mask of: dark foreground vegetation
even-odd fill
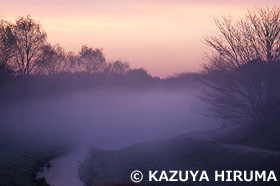
[[[57,146],[51,146],[37,145],[25,144],[21,143],[16,145],[9,142],[5,144],[5,145],[1,144],[0,149],[1,149],[0,156],[0,185],[3,186],[47,186],[48,184],[46,183],[44,178],[36,179],[36,175],[47,162],[61,155],[66,152],[66,148],[62,148]]]

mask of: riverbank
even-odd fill
[[[36,175],[47,162],[55,158],[60,156],[66,152],[66,148],[62,148],[58,146],[51,146],[49,145],[43,146],[22,144],[20,145],[13,145],[6,146],[1,146],[0,157],[0,186],[44,186],[48,185],[44,179],[36,179]]]
[[[107,185],[118,180],[130,180],[130,174],[135,170],[139,170],[143,173],[144,177],[140,185],[174,185],[175,182],[168,182],[164,180],[160,182],[155,181],[149,182],[148,176],[150,170],[167,170],[187,170],[200,171],[199,176],[202,171],[206,171],[210,181],[192,181],[190,177],[187,182],[176,182],[176,185],[266,185],[279,185],[280,161],[280,152],[261,149],[233,143],[241,140],[240,136],[247,134],[240,134],[240,130],[235,129],[228,131],[224,129],[217,130],[205,132],[187,133],[168,140],[151,141],[134,145],[117,151],[109,151],[97,149],[93,150],[91,155],[81,166],[80,175],[81,179],[87,186],[98,185]],[[232,181],[228,182],[224,181],[215,182],[215,170],[219,171],[228,170],[238,170],[242,172],[251,170],[258,171],[267,171],[267,175],[271,169],[275,173],[277,181],[271,181],[267,182],[261,180],[249,182],[243,181]],[[159,172],[156,177],[159,178],[160,174]]]

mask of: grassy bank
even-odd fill
[[[18,146],[9,145],[9,146],[0,147],[1,148],[0,155],[0,186],[39,186],[48,185],[41,179],[36,181],[36,175],[40,168],[45,165],[48,161],[61,155],[65,152],[65,149],[55,146],[40,146],[36,145],[28,146],[24,145]]]
[[[143,173],[144,177],[140,185],[174,185],[174,182],[148,182],[148,170],[193,170],[206,171],[209,177],[210,181],[195,182],[189,181],[185,182],[176,182],[176,185],[275,185],[279,186],[280,152],[261,149],[227,142],[232,141],[228,131],[212,131],[205,133],[193,133],[185,134],[169,140],[161,141],[152,141],[139,144],[117,151],[106,151],[95,149],[90,157],[82,164],[80,172],[81,179],[87,186],[98,185],[107,185],[110,179],[111,183],[122,179],[129,180],[131,172],[135,170],[139,170]],[[222,171],[220,170],[256,170],[261,171],[265,170],[269,171],[272,170],[274,171],[278,181],[266,182],[261,181],[257,182],[214,182],[214,170]]]

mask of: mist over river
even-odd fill
[[[104,149],[119,149],[143,141],[161,138],[169,138],[187,132],[202,130],[206,130],[217,127],[216,121],[200,114],[206,111],[200,100],[194,95],[194,91],[190,89],[167,90],[163,89],[135,90],[129,89],[108,89],[104,90],[86,91],[73,93],[59,97],[55,97],[42,99],[27,100],[23,103],[9,104],[6,111],[11,114],[6,118],[7,128],[14,128],[10,132],[18,137],[21,135],[26,138],[37,139],[43,139],[49,142],[54,142],[62,140],[77,142],[89,146],[95,146]]]

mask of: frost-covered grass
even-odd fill
[[[174,185],[174,182],[164,182],[160,183],[156,182],[148,182],[148,170],[206,170],[211,182],[190,182],[184,183],[176,182],[176,185],[264,185],[279,185],[280,152],[264,150],[262,149],[229,143],[231,137],[225,138],[231,133],[224,131],[213,131],[206,133],[190,133],[179,136],[170,140],[160,141],[152,141],[134,145],[117,151],[103,151],[97,149],[93,150],[91,157],[86,160],[82,165],[80,171],[81,180],[88,186],[95,185],[102,185],[104,181],[120,179],[121,178],[130,179],[130,173],[134,170],[139,170],[143,172],[144,178],[140,185]],[[220,170],[256,170],[260,171],[267,170],[273,170],[277,178],[277,182],[234,182],[214,182],[214,170],[222,171]]]
[[[0,186],[33,186],[44,185],[44,182],[36,180],[36,175],[42,166],[50,160],[62,154],[63,153],[63,149],[56,146],[44,146],[23,144],[17,143],[17,145],[13,144],[6,145],[8,143],[0,145]]]

